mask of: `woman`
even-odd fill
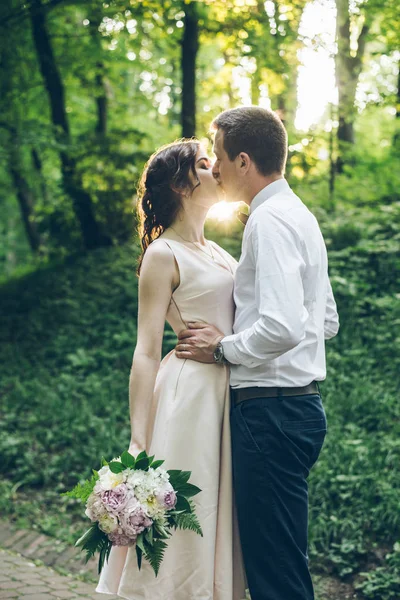
[[[129,450],[134,456],[144,449],[150,454],[165,460],[165,469],[184,469],[192,472],[191,481],[203,491],[193,499],[203,531],[203,538],[190,531],[176,531],[170,540],[157,579],[148,563],[143,560],[141,572],[137,568],[135,548],[116,546],[112,548],[108,562],[103,569],[96,591],[114,594],[132,600],[239,600],[244,598],[244,575],[233,507],[229,418],[229,382],[227,366],[217,364],[202,364],[189,360],[178,360],[173,350],[160,362],[165,319],[177,334],[191,321],[213,322],[225,334],[231,334],[234,312],[232,293],[236,261],[218,245],[204,238],[204,222],[209,208],[218,201],[218,186],[212,174],[210,160],[198,141],[188,140],[174,143],[162,148],[151,157],[144,171],[139,188],[139,208],[141,240],[143,252],[140,262],[138,332],[130,379],[131,442]]]

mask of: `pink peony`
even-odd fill
[[[133,497],[134,498],[130,498],[123,512],[120,516],[120,522],[124,533],[130,537],[135,537],[144,531],[144,529],[151,526],[153,522],[146,514],[137,499]]]
[[[169,510],[175,507],[177,501],[177,497],[172,485],[168,483],[157,493],[156,497],[159,504]]]
[[[125,507],[129,499],[129,488],[123,483],[118,485],[114,488],[101,492],[100,496],[103,503],[106,509],[110,512],[115,514],[121,512]]]
[[[165,506],[169,509],[171,509],[175,507],[177,501],[177,497],[175,491],[171,490],[173,491],[167,491],[164,497],[164,502]]]
[[[175,491],[173,490],[168,490],[157,494],[157,499],[160,504],[169,510],[175,507],[177,501],[177,497]]]

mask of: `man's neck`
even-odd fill
[[[246,204],[250,205],[252,201],[257,195],[260,191],[272,183],[280,179],[284,178],[282,174],[278,173],[273,175],[265,176],[261,175],[253,179],[250,184],[248,188],[248,192],[246,200],[245,199]]]

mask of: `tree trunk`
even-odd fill
[[[45,202],[47,201],[48,197],[47,189],[45,179],[42,168],[42,161],[38,152],[36,148],[32,148],[31,151],[32,162],[37,175],[38,180],[40,188],[40,192]]]
[[[335,58],[336,80],[338,89],[339,103],[338,109],[339,115],[338,137],[339,149],[337,167],[339,172],[343,169],[345,152],[348,145],[353,145],[355,141],[354,132],[354,121],[356,116],[355,99],[358,81],[362,68],[362,61],[365,50],[366,37],[369,31],[369,26],[365,21],[358,39],[358,46],[357,53],[354,57],[351,52],[351,47],[350,43],[351,37],[349,5],[349,0],[336,0],[337,13],[336,32],[338,51]]]
[[[181,44],[182,89],[182,110],[181,114],[182,136],[190,138],[196,134],[196,59],[199,46],[199,33],[198,18],[196,2],[192,2],[184,5],[185,17],[185,21],[183,37]]]
[[[41,242],[40,236],[35,222],[33,216],[34,196],[29,184],[25,178],[22,171],[18,155],[18,151],[15,145],[15,141],[11,141],[11,148],[9,156],[9,172],[12,178],[20,208],[21,214],[25,229],[26,234],[31,248],[34,253],[38,253],[40,248]]]
[[[107,118],[108,100],[106,94],[103,76],[102,72],[104,69],[104,64],[100,62],[96,62],[96,68],[98,71],[96,75],[96,85],[98,92],[96,96],[97,116],[96,133],[105,138],[107,131]]]
[[[30,10],[33,38],[44,83],[49,97],[52,121],[59,139],[69,143],[69,127],[65,104],[65,95],[63,83],[57,67],[46,25],[44,10],[40,0],[34,0],[31,5]],[[95,218],[91,196],[83,189],[76,172],[76,160],[65,150],[60,150],[60,156],[62,173],[65,190],[72,198],[75,213],[80,225],[84,245],[86,249],[92,249],[101,246],[111,245],[111,239],[102,233]]]
[[[396,105],[396,120],[400,118],[400,61],[399,63],[399,67],[397,84]],[[393,136],[392,147],[393,152],[397,155],[400,154],[400,131],[396,131]]]
[[[96,94],[95,98],[96,104],[97,114],[96,133],[101,137],[105,137],[107,133],[108,101],[107,88],[104,75],[105,69],[104,63],[101,59],[102,51],[103,53],[100,36],[99,29],[102,19],[102,14],[98,6],[93,8],[93,12],[89,15],[91,36],[96,53],[99,58],[96,62],[95,66],[96,70],[95,82],[96,86]]]

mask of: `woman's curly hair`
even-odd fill
[[[137,209],[138,213],[138,228],[142,249],[137,272],[139,276],[144,254],[151,242],[157,238],[173,223],[182,207],[181,194],[188,190],[192,191],[199,184],[195,167],[195,161],[199,146],[199,142],[194,139],[183,139],[164,146],[157,150],[150,158],[144,168],[138,187]],[[194,185],[190,174],[198,183]]]

